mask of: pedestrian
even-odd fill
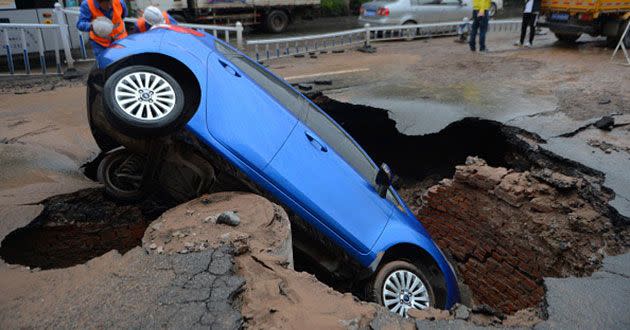
[[[99,57],[102,53],[113,41],[125,38],[127,35],[123,19],[127,16],[127,8],[124,0],[86,0],[81,3],[79,19],[76,26],[79,31],[89,32],[90,41],[95,57]],[[100,17],[105,17],[113,22],[113,28],[110,34],[105,36],[99,36],[94,29],[93,24]]]
[[[144,9],[142,16],[136,21],[133,33],[141,33],[150,30],[152,26],[155,26],[160,24],[164,24],[177,25],[177,21],[172,17],[165,11],[160,11],[160,9],[154,6],[149,6]]]
[[[472,28],[470,34],[469,46],[471,51],[476,51],[476,40],[477,34],[479,31],[479,52],[487,52],[485,41],[489,22],[489,15],[488,11],[491,6],[491,0],[473,0],[473,11],[472,15],[473,17]]]
[[[461,43],[466,43],[468,39],[468,37],[470,30],[470,21],[468,17],[464,17],[462,24],[460,24],[457,28],[457,39],[454,41]]]
[[[519,42],[514,44],[518,46],[523,46],[527,48],[531,47],[533,43],[534,37],[537,31],[535,31],[538,14],[540,10],[541,0],[527,0],[523,12],[521,34]],[[528,26],[529,28],[529,40],[525,42],[525,39]]]

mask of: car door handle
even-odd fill
[[[309,132],[305,132],[306,137],[313,146],[323,152],[327,152],[328,150],[326,146],[325,146]]]
[[[225,62],[219,59],[218,61],[225,70],[229,73],[237,77],[241,77],[241,76],[235,69]]]

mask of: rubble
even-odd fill
[[[216,222],[218,224],[225,224],[231,226],[238,226],[240,223],[240,219],[236,212],[231,211],[227,211],[222,213],[217,217]]]
[[[486,304],[504,313],[511,314],[523,309],[540,306],[545,293],[541,280],[546,276],[558,277],[587,275],[598,269],[605,254],[617,254],[627,250],[630,234],[627,226],[615,226],[612,221],[599,211],[597,205],[580,194],[580,189],[586,189],[590,185],[583,178],[573,177],[547,169],[520,172],[503,168],[490,167],[483,159],[469,157],[465,165],[457,166],[453,179],[442,180],[438,185],[431,187],[423,197],[423,204],[416,208],[418,217],[439,245],[451,254],[465,283],[470,284],[475,304]]]

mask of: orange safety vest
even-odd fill
[[[113,40],[119,40],[125,38],[129,34],[127,34],[122,16],[123,14],[123,8],[121,2],[122,0],[113,0],[112,3],[113,14],[112,15],[112,23],[114,24],[114,28],[108,38],[104,38],[97,35],[92,31],[90,31],[90,38],[97,43],[105,47],[109,47]],[[104,15],[101,10],[96,7],[96,0],[87,0],[89,9],[90,9],[93,20]]]
[[[145,32],[147,31],[147,27],[146,20],[144,17],[142,17],[137,20],[137,23],[139,32]],[[165,24],[171,24],[168,13],[165,11],[163,11],[162,14],[165,20]]]

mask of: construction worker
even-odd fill
[[[476,51],[476,38],[478,30],[479,32],[479,48],[480,52],[485,52],[487,51],[485,43],[487,28],[488,30],[489,18],[489,10],[491,6],[491,0],[473,0],[473,11],[472,15],[473,19],[472,26],[470,34],[469,46],[471,51]]]
[[[80,14],[77,26],[78,30],[90,33],[90,41],[95,57],[99,57],[101,54],[113,41],[125,38],[127,34],[123,20],[127,15],[127,8],[124,0],[85,0],[81,3],[80,10]],[[109,19],[113,25],[111,31],[108,35],[102,35],[104,31],[109,31],[102,26],[106,24]]]
[[[148,31],[151,27],[156,25],[163,24],[168,24],[177,25],[177,21],[172,18],[166,11],[160,11],[160,9],[154,6],[148,6],[143,12],[143,16],[136,21],[135,26],[134,33],[140,33]]]

